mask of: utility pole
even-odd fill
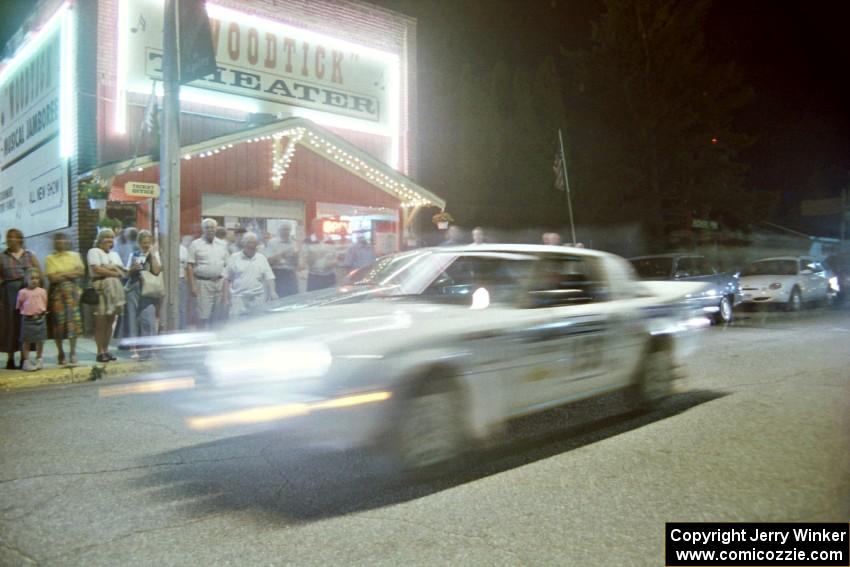
[[[561,156],[561,161],[563,169],[566,194],[568,206],[569,218],[571,231],[572,245],[577,243],[573,217],[573,211],[571,203],[571,197],[569,180],[568,176],[563,141],[560,127],[558,131]]]
[[[161,316],[166,322],[166,330],[175,331],[179,325],[179,300],[180,188],[180,144],[179,121],[180,112],[179,93],[180,85],[179,81],[178,0],[165,0],[164,13],[163,48],[163,81],[164,93],[162,115],[160,150],[160,184],[163,194],[159,200],[159,211],[160,227],[162,232],[161,249],[163,256],[164,281],[166,293]]]

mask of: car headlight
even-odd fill
[[[780,289],[782,286],[782,284],[780,283],[772,283],[771,285],[770,283],[769,289],[774,290]]]
[[[829,286],[832,290],[836,292],[840,290],[838,279],[836,276],[833,276],[829,278],[828,282]]]

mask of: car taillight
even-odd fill
[[[773,283],[768,287],[772,290],[776,290],[781,288],[783,284],[779,283]]]

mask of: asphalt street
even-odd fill
[[[516,424],[507,443],[480,456],[463,471],[429,483],[409,483],[388,474],[381,461],[360,452],[300,447],[280,433],[245,435],[191,432],[184,427],[182,417],[156,396],[98,398],[98,382],[0,394],[0,565],[86,566],[147,565],[662,565],[665,521],[844,521],[850,520],[850,310],[817,310],[800,313],[741,313],[733,326],[709,328],[685,363],[675,395],[655,411],[624,413],[617,397],[587,403]]]

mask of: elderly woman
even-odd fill
[[[21,350],[20,338],[21,334],[21,316],[16,306],[18,292],[23,287],[24,277],[29,269],[35,268],[41,272],[41,268],[35,253],[25,249],[23,235],[20,230],[12,228],[6,232],[6,248],[0,256],[0,346],[7,355],[7,369],[15,369],[14,353]]]
[[[88,251],[87,260],[89,266],[92,285],[99,295],[99,301],[94,311],[95,319],[95,340],[98,352],[96,360],[100,362],[108,362],[116,359],[108,350],[116,315],[121,313],[126,302],[125,295],[121,280],[126,274],[119,255],[112,249],[115,236],[112,230],[106,229],[99,232],[93,247]]]
[[[126,302],[125,316],[127,320],[128,337],[149,336],[156,334],[156,308],[160,298],[143,297],[141,272],[146,271],[156,276],[161,273],[161,263],[158,251],[153,249],[153,234],[147,230],[141,230],[138,234],[138,249],[129,256],[126,267],[129,277],[125,287],[126,295]],[[136,360],[140,356],[134,347],[132,357]]]
[[[76,354],[76,339],[83,333],[79,306],[80,290],[76,281],[84,275],[85,269],[80,256],[77,252],[70,250],[70,243],[66,234],[57,232],[54,236],[54,253],[47,256],[45,260],[45,270],[50,283],[49,306],[53,335],[57,348],[59,366],[66,363],[66,357],[63,348],[63,340],[68,339],[70,348],[70,357],[67,361],[74,365],[78,362]]]

